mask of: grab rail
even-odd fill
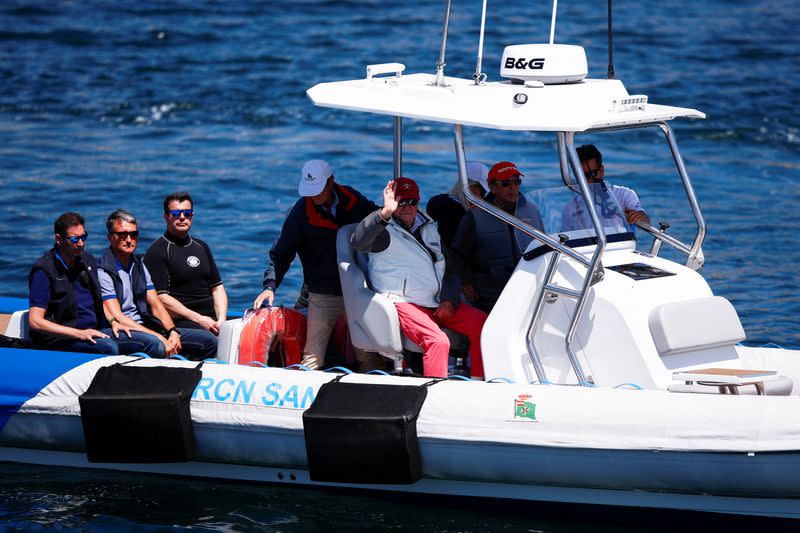
[[[550,286],[560,258],[560,253],[554,250],[543,279],[543,288],[539,292],[533,306],[532,316],[526,331],[526,345],[534,368],[541,383],[549,383],[547,376],[536,349],[533,337],[547,293],[547,287]],[[569,238],[563,234],[558,236],[563,244]]]
[[[664,230],[658,229],[651,225],[641,222],[634,223],[634,225],[651,235],[655,239],[660,242],[664,242],[687,255],[690,256],[693,250],[689,246],[677,239],[665,233]],[[657,255],[658,248],[653,252],[651,248],[651,255]]]
[[[665,136],[669,145],[677,169],[680,176],[697,224],[697,232],[689,253],[686,266],[696,271],[704,265],[704,258],[702,252],[702,244],[704,240],[706,232],[706,225],[699,206],[693,187],[689,178],[673,132],[669,125],[665,121],[658,124]],[[666,242],[670,242],[663,239]]]
[[[576,308],[565,339],[566,350],[578,382],[582,386],[592,386],[587,380],[577,355],[571,345],[574,339],[578,324],[585,307],[589,287],[602,279],[602,265],[601,260],[606,244],[606,239],[593,205],[585,178],[579,171],[581,167],[572,141],[574,133],[558,133],[559,141],[568,143],[573,166],[578,169],[576,173],[583,198],[590,207],[588,211],[597,236],[597,246],[590,260],[566,246],[564,236],[557,241],[551,237],[472,193],[469,189],[467,174],[462,124],[455,124],[453,129],[456,156],[461,185],[466,198],[475,205],[550,247],[554,253],[549,265],[545,281],[534,304],[532,315],[527,334],[529,355],[539,380],[544,383],[548,382],[544,368],[531,339],[531,335],[540,315],[545,296],[549,292],[557,292],[577,298]],[[562,253],[588,269],[581,290],[577,291],[552,284],[552,277],[557,269],[558,262]]]
[[[406,67],[404,64],[395,62],[391,63],[373,64],[366,66],[366,79],[371,81],[373,77],[385,74],[395,74],[395,77],[401,77]]]
[[[703,266],[704,262],[702,247],[706,232],[706,227],[693,187],[689,178],[679,150],[671,127],[665,122],[653,122],[636,125],[616,126],[592,129],[581,133],[592,133],[625,129],[657,127],[663,132],[670,148],[677,170],[680,176],[697,225],[697,232],[691,246],[684,243],[649,224],[638,223],[634,224],[659,241],[665,243],[688,256],[686,266],[696,271]],[[560,140],[557,145],[562,180],[567,187],[575,191],[575,184],[570,174],[566,147]],[[660,246],[655,246],[656,253]]]
[[[569,158],[578,181],[587,210],[589,214],[596,234],[597,244],[582,286],[565,340],[565,346],[579,384],[583,386],[593,386],[586,379],[577,354],[572,347],[578,324],[583,314],[587,300],[589,288],[602,279],[603,274],[602,265],[602,258],[607,242],[604,230],[598,218],[588,185],[581,166],[577,152],[574,145],[574,132],[557,132],[559,143],[563,142],[567,146]]]
[[[516,228],[548,246],[552,249],[564,254],[581,264],[587,267],[591,264],[584,256],[565,246],[551,237],[519,219],[507,213],[498,207],[473,194],[469,189],[468,184],[466,166],[466,157],[463,142],[462,124],[454,124],[454,139],[458,168],[463,192],[468,200],[476,206],[490,213]]]

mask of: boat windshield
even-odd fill
[[[529,191],[519,198],[518,204],[525,204],[524,211],[539,212],[521,218],[540,223],[544,232],[558,239],[558,234],[564,234],[568,236],[567,246],[576,247],[596,244],[596,234],[582,194],[564,186]],[[600,223],[606,235],[608,242],[635,241],[632,227],[627,223],[623,212],[613,192],[614,186],[607,182],[587,184]],[[537,248],[542,244],[521,231],[515,230],[520,249],[525,250],[533,243],[532,250]],[[518,217],[521,206],[518,205]]]

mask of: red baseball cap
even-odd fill
[[[513,162],[501,161],[492,166],[488,173],[488,184],[496,181],[514,178],[518,176],[525,176],[517,168]]]
[[[416,182],[410,178],[402,177],[394,180],[395,192],[395,199],[399,201],[399,200],[412,198],[418,200],[420,199],[419,188]]]

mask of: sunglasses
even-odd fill
[[[183,210],[170,210],[169,213],[170,214],[172,218],[178,218],[182,215],[187,218],[192,218],[193,216],[193,209],[185,209]]]
[[[522,182],[521,178],[518,177],[516,178],[501,180],[496,180],[494,183],[498,184],[503,187],[508,187],[513,184],[513,185],[520,186]]]
[[[85,242],[88,238],[88,233],[84,233],[83,235],[73,236],[62,235],[62,237],[68,241],[72,244],[76,244],[80,241],[84,241]]]
[[[414,198],[406,198],[408,199],[403,199],[398,201],[398,206],[416,206],[418,203],[420,201]]]
[[[594,179],[597,175],[600,170],[601,167],[599,167],[595,169],[590,169],[584,172],[585,176],[590,179]]]
[[[139,230],[135,230],[133,231],[115,231],[111,232],[113,235],[122,240],[126,240],[129,236],[133,240],[137,240],[139,236]]]

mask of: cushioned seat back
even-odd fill
[[[10,318],[4,334],[9,337],[30,340],[29,327],[29,310],[20,310],[14,312]],[[4,333],[1,330],[0,333]]]
[[[404,349],[420,353],[424,350],[402,334],[396,309],[391,301],[381,294],[375,293],[370,286],[366,273],[368,272],[366,254],[357,251],[349,244],[356,224],[351,224],[340,229],[337,234],[337,257],[344,301],[351,338],[353,345],[364,350],[388,354],[401,354]],[[469,342],[466,336],[446,328],[441,329],[448,336],[452,349],[464,351],[469,350]]]
[[[388,354],[401,354],[403,347],[398,315],[394,305],[385,297],[372,291],[368,284],[365,274],[367,265],[365,255],[357,252],[351,247],[351,237],[356,225],[352,224],[342,227],[337,234],[337,260],[348,324],[353,345],[364,350]]]
[[[665,356],[699,351],[733,345],[745,339],[745,333],[735,310],[729,301],[724,298],[715,296],[665,304],[653,309],[649,316],[649,326],[655,345],[660,356]]]

